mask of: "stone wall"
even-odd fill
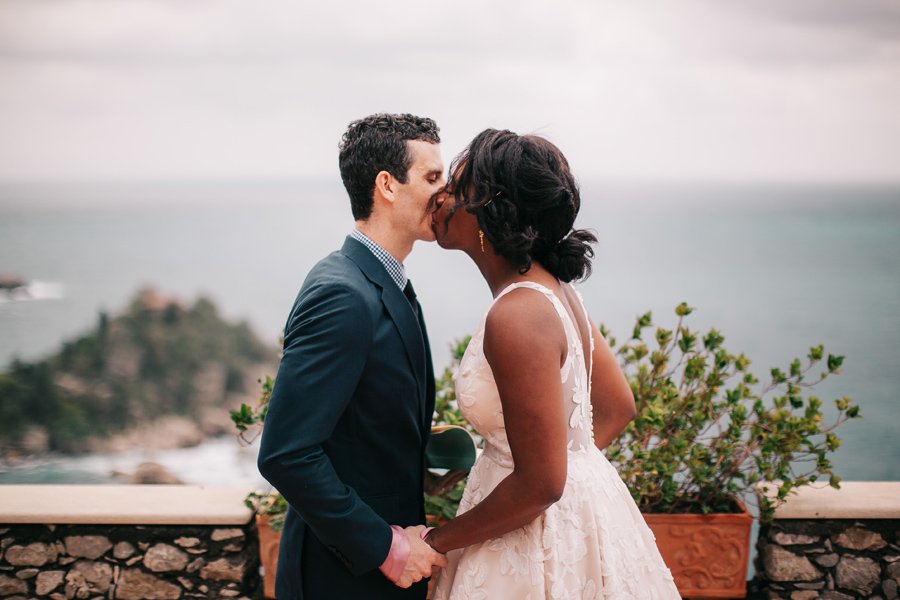
[[[0,596],[1,600],[44,598],[55,600],[89,599],[150,600],[176,600],[196,598],[255,598],[260,587],[258,537],[252,511],[243,502],[248,490],[242,487],[167,485],[1,485],[0,490]]]
[[[47,598],[58,600],[105,598],[127,600],[254,597],[259,584],[258,570],[259,556],[255,527],[250,523],[241,527],[141,525],[53,525],[19,524],[0,526],[0,598]]]
[[[783,520],[761,527],[757,544],[758,556],[756,564],[757,578],[763,582],[769,598],[788,598],[792,600],[809,600],[820,598],[835,600],[850,600],[856,598],[881,598],[885,600],[897,600],[900,583],[900,548],[897,540],[899,523],[891,520]]]
[[[900,484],[884,482],[871,483],[851,482],[843,484],[841,490],[823,489],[809,490],[790,500],[776,512],[773,523],[761,525],[757,542],[756,575],[751,587],[760,598],[847,600],[859,598],[897,600],[900,584]]]

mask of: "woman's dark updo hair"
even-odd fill
[[[535,260],[558,279],[566,283],[590,276],[595,236],[586,230],[574,230],[573,226],[580,207],[580,193],[565,158],[556,146],[541,137],[533,135],[520,136],[508,130],[487,129],[476,136],[467,148],[455,159],[451,169],[453,176],[449,190],[458,205],[476,216],[480,227],[496,253],[519,267],[519,272],[525,274]]]

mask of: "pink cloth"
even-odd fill
[[[428,535],[436,528],[434,527],[427,527],[421,532],[420,536],[422,540],[427,540]]]
[[[392,582],[396,583],[402,574],[408,560],[410,552],[409,540],[404,530],[400,527],[396,525],[392,525],[392,543],[387,557],[379,568],[384,575]],[[420,532],[420,537],[424,540],[435,527],[428,527]]]
[[[402,574],[408,560],[410,551],[409,540],[404,530],[400,527],[396,525],[392,525],[392,544],[388,556],[379,568],[384,575],[391,581],[396,583]]]

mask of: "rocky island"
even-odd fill
[[[124,450],[135,447],[171,448],[197,445],[206,437],[234,431],[227,411],[258,394],[258,378],[275,370],[278,358],[277,349],[261,342],[246,323],[235,324],[224,321],[212,301],[201,297],[189,305],[145,288],[136,294],[125,311],[113,317],[101,312],[95,329],[76,339],[65,342],[57,354],[35,362],[14,361],[0,377],[0,456],[7,461],[15,461],[18,457],[49,452],[74,453]]]

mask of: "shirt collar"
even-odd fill
[[[392,279],[401,290],[404,289],[408,280],[403,264],[398,261],[387,251],[360,231],[354,228],[349,235],[360,242],[370,250],[377,259],[381,262]]]

